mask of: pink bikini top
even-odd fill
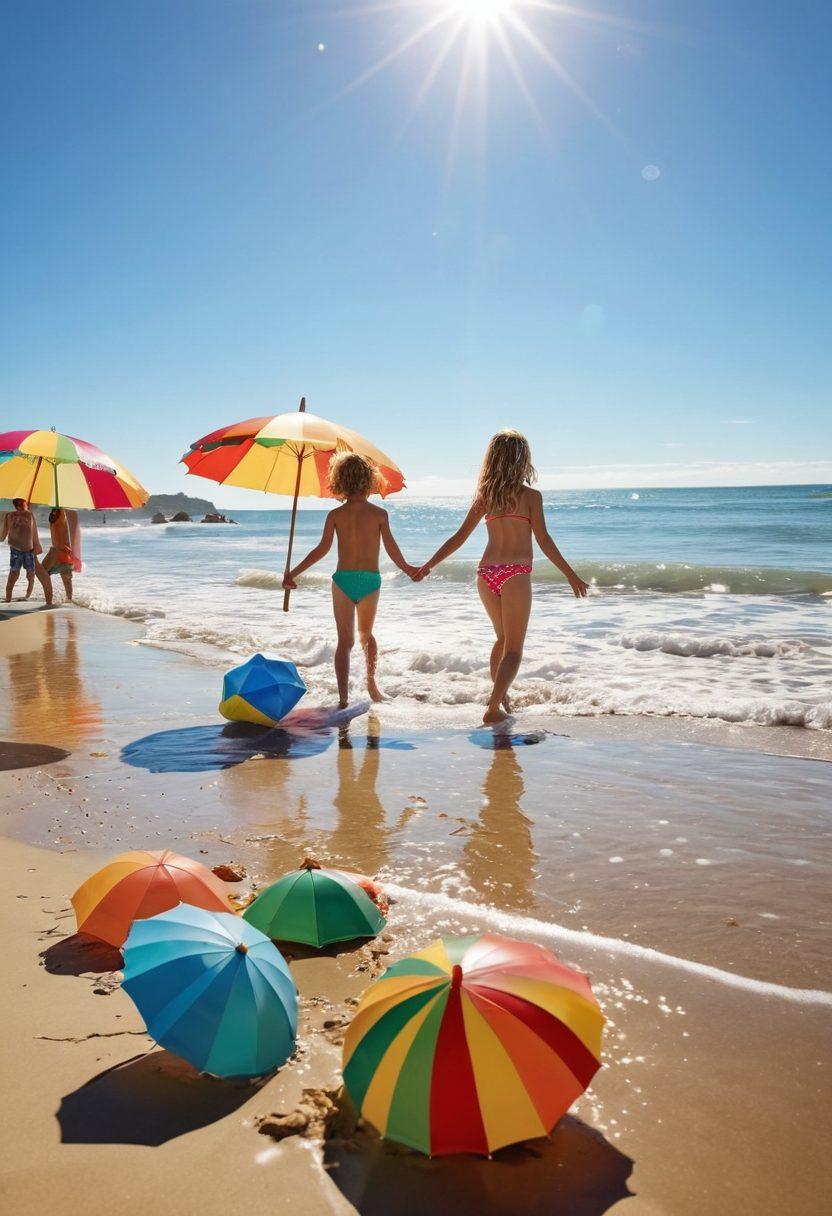
[[[493,515],[486,515],[485,519],[486,523],[499,519],[511,518],[525,520],[531,527],[531,521],[529,516],[511,513],[503,513],[505,514]]]

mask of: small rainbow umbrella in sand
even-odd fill
[[[59,433],[54,430],[23,430],[0,433],[0,498],[22,498],[31,503],[77,509],[116,510],[141,507],[148,499],[148,492],[127,469],[88,442]]]
[[[307,858],[299,870],[287,874],[267,888],[243,912],[245,919],[273,939],[302,943],[318,948],[337,942],[363,937],[373,937],[384,928],[386,921],[378,905],[383,899],[381,889],[364,877],[333,869],[323,869],[317,861]]]
[[[88,878],[72,897],[78,930],[120,948],[125,941],[135,919],[151,917],[184,902],[204,909],[226,912],[234,911],[222,882],[202,864],[168,850],[129,852],[121,855]]]
[[[371,460],[378,471],[379,492],[383,498],[404,488],[404,478],[400,469],[388,456],[357,432],[306,411],[306,401],[303,397],[298,411],[250,419],[214,431],[194,442],[181,459],[190,473],[222,484],[294,497],[285,570],[290,570],[298,497],[334,497],[329,480],[329,464],[336,451],[353,451]],[[283,611],[288,611],[290,591],[284,593]]]
[[[149,919],[135,922],[125,945],[124,990],[131,996],[144,1020],[149,1034],[161,1046],[182,1057],[199,1070],[226,1077],[263,1075],[284,1063],[294,1048],[297,1025],[297,991],[284,959],[267,937],[237,916],[182,904]]]
[[[494,934],[442,939],[394,964],[366,991],[347,1030],[343,1050],[344,1083],[356,1109],[386,1137],[429,1155],[468,1153],[488,1155],[505,1145],[546,1135],[589,1084],[600,1065],[600,1043],[604,1019],[586,976],[569,968],[543,947]]]

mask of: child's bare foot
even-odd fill
[[[483,716],[483,724],[496,724],[508,720],[509,714],[500,708],[494,709],[489,707]]]
[[[379,703],[386,702],[388,698],[384,695],[373,678],[368,678],[367,683],[367,692],[372,702]]]

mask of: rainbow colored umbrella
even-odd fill
[[[241,721],[272,727],[291,711],[307,690],[294,664],[287,660],[271,659],[256,653],[251,659],[227,672],[224,678],[219,712],[230,721]]]
[[[268,938],[234,914],[213,912],[183,904],[151,918],[135,922],[126,943],[123,987],[135,1003],[156,1043],[187,1060],[197,1069],[225,1077],[262,1075],[284,1063],[294,1048],[297,1025],[297,991],[285,961]]]
[[[460,1153],[490,1154],[502,1146],[547,1134],[589,1084],[600,1065],[601,1032],[605,1021],[586,976],[567,967],[543,947],[490,933],[479,937],[445,938],[389,967],[363,996],[344,1038],[343,1079],[356,1109],[386,1137],[429,1155]]]
[[[0,498],[24,498],[27,502],[76,509],[116,510],[140,507],[147,501],[149,494],[129,471],[90,443],[50,430],[22,430],[0,433]]]
[[[223,883],[202,864],[168,850],[128,852],[119,856],[87,879],[72,896],[78,930],[118,947],[124,943],[135,920],[154,916],[183,902],[214,911],[234,911]]]
[[[334,497],[329,480],[329,464],[336,451],[354,451],[371,460],[379,472],[379,493],[384,497],[403,488],[405,480],[400,469],[388,456],[355,431],[307,412],[304,397],[298,411],[250,419],[214,431],[195,442],[181,459],[190,473],[222,484],[294,496],[287,554],[286,571],[290,570],[298,497]],[[284,593],[284,611],[288,611],[289,593]]]
[[[299,870],[285,875],[267,888],[244,910],[243,917],[271,938],[302,943],[318,948],[337,942],[351,940],[358,937],[372,937],[382,930],[386,922],[379,908],[361,883],[369,884],[369,880],[332,869],[324,869],[314,860],[307,858]]]

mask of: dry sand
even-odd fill
[[[184,658],[136,647],[131,625],[59,610],[1,623],[0,829],[18,838],[0,840],[0,891],[6,935],[7,987],[2,1016],[4,1150],[0,1184],[8,1211],[221,1213],[267,1203],[269,1210],[400,1216],[425,1212],[596,1214],[827,1213],[831,1207],[827,1070],[832,1007],[821,989],[831,988],[821,849],[828,810],[829,766],[693,744],[641,743],[609,732],[490,752],[479,737],[391,739],[361,718],[340,733],[325,715],[273,748],[246,736],[218,736],[215,723],[216,672]],[[589,973],[608,1017],[604,1070],[550,1140],[504,1151],[492,1160],[428,1160],[383,1144],[328,1104],[337,1091],[341,1030],[354,1000],[386,959],[444,933],[484,928],[532,937]],[[148,1041],[131,1001],[118,989],[118,955],[74,938],[69,894],[104,858],[124,848],[169,844],[209,863],[242,858],[250,874],[239,890],[270,881],[308,849],[395,880],[389,942],[290,961],[303,1001],[298,1056],[257,1086],[201,1078]],[[307,1133],[275,1141],[257,1123],[299,1110]],[[711,850],[713,866],[700,867],[675,837]],[[673,835],[672,857],[657,847]]]

